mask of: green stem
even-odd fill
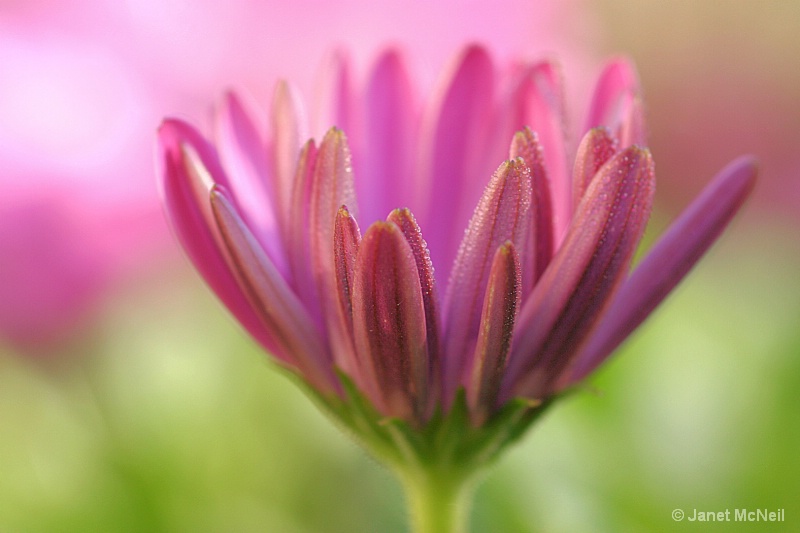
[[[413,533],[467,533],[469,515],[473,494],[474,484],[460,472],[450,472],[433,469],[415,472],[416,476],[407,474],[403,476]]]

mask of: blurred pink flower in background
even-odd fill
[[[61,184],[48,184],[47,190],[7,191],[0,206],[0,338],[29,354],[43,355],[79,334],[84,323],[101,307],[104,295],[123,281],[131,281],[166,245],[161,240],[162,228],[158,213],[144,203],[120,206],[97,203],[69,202],[79,194]]]
[[[250,89],[259,98],[269,94],[275,77],[291,77],[303,91],[313,86],[315,69],[337,44],[349,47],[357,64],[365,64],[378,44],[395,41],[405,43],[423,82],[430,82],[447,55],[467,40],[490,41],[499,58],[523,52],[532,56],[556,49],[569,73],[586,53],[587,23],[578,17],[578,2],[502,2],[451,1],[435,2],[281,2],[99,1],[68,2],[37,0],[3,2],[0,14],[0,162],[5,189],[0,205],[0,337],[26,347],[69,337],[113,290],[163,258],[163,251],[174,249],[158,206],[152,166],[152,131],[164,113],[175,113],[200,123],[206,118],[208,97],[231,85]],[[577,91],[585,77],[575,73]]]

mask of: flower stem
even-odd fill
[[[403,477],[413,533],[467,533],[469,515],[473,494],[474,484],[460,472],[451,472],[432,469],[416,472],[417,476],[405,473]]]

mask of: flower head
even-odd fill
[[[749,193],[756,175],[752,160],[742,158],[723,170],[631,273],[631,264],[652,207],[655,185],[654,161],[647,147],[639,85],[633,66],[623,58],[610,61],[600,77],[576,148],[567,143],[562,79],[552,62],[519,65],[500,74],[483,48],[467,47],[435,96],[422,107],[400,52],[390,50],[381,55],[362,90],[353,90],[344,59],[337,66],[329,122],[335,124],[320,141],[300,144],[305,132],[300,101],[289,84],[279,82],[272,107],[270,135],[266,136],[241,98],[229,93],[217,113],[214,144],[181,120],[166,120],[159,131],[162,190],[169,217],[191,259],[224,303],[259,343],[312,387],[346,424],[377,442],[397,441],[398,430],[449,435],[448,423],[458,426],[470,452],[492,453],[517,434],[552,398],[590,373],[646,318],[713,242]]]

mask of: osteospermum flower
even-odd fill
[[[739,159],[721,172],[631,273],[631,263],[651,211],[655,186],[654,160],[647,147],[638,81],[633,67],[624,59],[610,60],[599,79],[576,147],[566,142],[562,81],[553,62],[519,65],[499,74],[484,49],[472,46],[464,51],[436,95],[421,107],[400,53],[391,50],[381,55],[362,91],[353,89],[346,62],[337,63],[330,120],[335,124],[319,142],[300,143],[305,127],[299,98],[288,83],[278,83],[272,108],[270,135],[264,136],[256,118],[236,95],[228,94],[217,113],[214,144],[181,120],[166,120],[159,131],[162,188],[169,217],[188,254],[211,287],[256,340],[305,383],[323,407],[377,455],[397,469],[410,487],[420,527],[450,528],[446,502],[475,469],[493,458],[563,391],[589,374],[637,327],[681,279],[720,233],[752,188],[756,173],[751,159]]]

